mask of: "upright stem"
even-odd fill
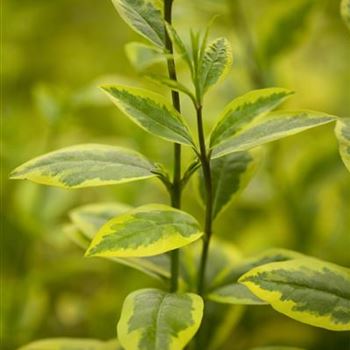
[[[174,162],[173,179],[171,195],[171,203],[172,207],[177,208],[181,208],[181,145],[176,143],[174,145]],[[179,250],[175,250],[170,253],[171,255],[171,271],[170,292],[176,292],[178,287],[179,263]],[[172,20],[172,8],[173,0],[164,0],[164,17],[165,21],[171,24]],[[176,68],[174,59],[171,56],[167,58],[167,65],[169,78],[176,81],[177,79]],[[179,112],[181,111],[179,92],[172,90],[171,94],[172,96],[172,102],[175,109]],[[171,41],[166,31],[165,35],[166,41],[166,48],[170,54],[174,53]]]
[[[208,255],[209,245],[212,232],[212,212],[213,208],[212,189],[212,184],[210,164],[210,155],[207,154],[204,131],[202,113],[202,106],[198,106],[196,109],[197,119],[197,123],[198,135],[200,150],[200,158],[202,166],[205,186],[206,192],[206,199],[205,222],[202,253],[201,258],[199,270],[197,291],[199,295],[203,295],[205,288],[205,273]]]

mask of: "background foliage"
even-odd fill
[[[155,180],[147,182],[81,190],[70,192],[53,188],[45,188],[26,182],[7,182],[8,174],[13,168],[36,155],[71,144],[97,142],[131,147],[144,153],[151,159],[170,165],[171,145],[148,135],[125,118],[96,87],[102,83],[118,82],[141,86],[137,73],[128,60],[124,48],[126,42],[139,39],[119,18],[110,1],[92,0],[57,1],[31,0],[8,0],[3,3],[4,33],[3,47],[4,51],[3,80],[4,85],[2,177],[4,182],[2,197],[2,276],[5,287],[2,297],[2,344],[4,349],[13,349],[36,338],[67,336],[107,339],[113,338],[123,299],[131,291],[146,286],[159,287],[154,281],[129,268],[98,259],[84,259],[82,251],[68,239],[63,226],[68,221],[67,212],[75,206],[92,202],[117,200],[129,204],[141,205],[150,202],[167,203],[167,195]],[[255,88],[281,85],[298,93],[287,102],[288,107],[310,108],[345,117],[350,117],[350,72],[348,58],[350,54],[350,36],[339,14],[339,2],[332,0],[296,0],[287,2],[274,0],[175,0],[174,22],[180,33],[187,33],[189,22],[194,29],[202,28],[216,14],[221,15],[213,24],[213,34],[228,36],[233,48],[233,70],[223,84],[208,93],[208,106],[205,112],[206,126],[211,127],[218,111],[233,97]],[[350,177],[340,159],[332,125],[327,125],[264,147],[266,156],[253,181],[237,200],[222,214],[215,227],[216,235],[234,242],[247,257],[270,247],[289,248],[349,267],[350,227]],[[311,349],[347,349],[349,334],[331,332],[301,324],[276,313],[265,306],[248,309],[224,348],[236,350],[279,343]],[[200,219],[202,210],[193,183],[185,194],[184,208]],[[184,115],[192,115],[189,101],[184,99]],[[151,70],[156,73],[162,72],[164,68],[160,63]],[[185,67],[179,66],[180,75],[186,78]],[[146,85],[159,91],[160,87],[150,82]]]

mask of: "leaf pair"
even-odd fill
[[[225,109],[222,115],[213,129],[210,136],[210,145],[213,158],[217,158],[233,152],[244,151],[287,136],[292,135],[310,128],[328,123],[334,121],[335,117],[324,113],[305,110],[289,111],[280,111],[269,113],[293,93],[289,90],[278,88],[268,88],[250,92],[232,101]]]

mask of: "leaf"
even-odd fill
[[[128,295],[124,302],[119,322],[117,327],[119,339],[123,347],[127,350],[141,349],[144,350],[182,350],[198,330],[201,322],[203,311],[203,302],[201,297],[195,294],[189,293],[184,294],[174,293],[169,293],[156,289],[141,289]]]
[[[255,150],[232,153],[219,158],[213,159],[211,162],[211,167],[213,199],[213,219],[223,210],[224,210],[238,192],[244,189],[255,172],[261,154],[260,150],[256,149]],[[202,169],[199,171],[199,193],[204,204],[205,202],[206,194]]]
[[[114,217],[130,209],[130,207],[124,204],[118,203],[99,203],[97,204],[92,204],[79,207],[70,212],[70,218],[74,224],[65,228],[65,232],[71,240],[85,250],[88,248],[91,241],[95,235],[105,223]],[[124,258],[108,257],[108,259],[135,269],[144,273],[154,278],[165,280],[170,277],[170,262],[169,255],[161,255],[143,258]]]
[[[272,263],[258,267],[250,271],[241,277],[239,281],[249,288],[254,294],[263,300],[271,304],[274,309],[292,318],[304,323],[319,327],[337,331],[343,331],[350,330],[350,270],[333,264],[310,258],[305,258],[284,262]]]
[[[121,350],[117,340],[113,340],[105,342],[97,340],[91,339],[65,338],[55,338],[51,339],[46,339],[33,342],[20,348],[19,350]]]
[[[212,149],[212,158],[217,158],[229,153],[247,150],[264,144],[270,142],[301,132],[311,128],[335,121],[336,117],[320,112],[304,110],[300,110],[296,111],[281,111],[273,112],[262,118],[248,125],[232,137]]]
[[[339,149],[341,157],[345,165],[350,172],[350,118],[341,118],[343,119],[338,119],[336,123],[335,133],[339,143]]]
[[[267,303],[258,298],[245,286],[238,283],[238,279],[244,274],[253,268],[259,266],[269,263],[279,261],[284,261],[304,257],[303,255],[295,252],[283,249],[271,249],[255,257],[243,260],[237,263],[229,265],[221,279],[212,284],[210,289],[208,291],[208,299],[221,303],[251,305],[265,304]]]
[[[198,222],[193,217],[186,213],[164,205],[150,204],[135,209],[117,217],[111,220],[104,225],[94,238],[85,256],[141,257],[161,254],[179,248],[192,242],[201,237],[203,233],[200,231]]]
[[[131,42],[125,45],[126,54],[129,60],[133,66],[137,71],[142,71],[151,66],[158,63],[164,62],[165,54],[161,51],[153,46],[144,44],[139,42]]]
[[[253,90],[235,99],[226,106],[222,114],[219,118],[211,133],[210,140],[210,146],[213,147],[219,144],[233,136],[256,118],[264,115],[272,110],[282,103],[294,93],[292,91],[282,88],[267,88],[265,89]]]
[[[100,228],[108,221],[113,218],[127,211],[131,210],[131,207],[125,204],[119,203],[110,203],[100,203],[84,205],[74,209],[70,211],[69,215],[71,220],[78,229],[84,233],[87,238],[92,239]]]
[[[305,35],[308,19],[312,11],[315,0],[304,0],[286,9],[284,13],[274,20],[272,20],[272,25],[269,32],[260,39],[261,45],[260,49],[265,64],[271,66],[274,60],[297,44]]]
[[[38,157],[31,160],[16,168],[9,176],[13,179],[25,179],[30,180],[36,183],[72,189],[77,188],[116,184],[150,178],[156,176],[152,172],[153,166],[148,160],[139,153],[119,147],[96,144],[84,144],[64,148]]]
[[[218,38],[209,44],[205,50],[199,68],[199,79],[201,90],[201,95],[203,96],[205,92],[221,78],[230,70],[232,63],[232,56],[231,47],[227,39],[223,38]]]
[[[189,145],[193,145],[192,137],[189,129],[183,117],[160,95],[142,89],[132,88],[116,85],[103,87],[103,89],[111,99],[119,108],[124,113],[129,117],[137,124],[145,130],[162,138],[174,142]]]
[[[341,3],[341,15],[345,23],[348,27],[350,30],[350,0],[342,0]]]
[[[153,0],[112,0],[113,3],[119,14],[128,25],[135,31],[159,47],[165,47],[165,31],[162,11],[158,4],[158,2]]]

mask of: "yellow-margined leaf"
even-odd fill
[[[296,252],[284,249],[271,249],[255,257],[241,260],[237,263],[229,265],[222,276],[222,278],[213,283],[208,291],[208,299],[221,303],[232,304],[255,305],[266,304],[266,302],[256,296],[244,285],[238,283],[239,278],[245,273],[255,267],[278,261],[285,261],[304,257],[303,255]]]
[[[212,157],[217,158],[229,153],[247,150],[285,137],[299,133],[308,129],[332,122],[336,120],[336,117],[325,113],[306,110],[299,110],[295,111],[280,111],[272,112],[265,116],[254,121],[243,128],[233,136],[212,149]]]
[[[120,147],[96,144],[84,144],[64,148],[35,158],[25,163],[14,170],[11,174],[11,179],[27,179],[37,183],[65,188],[78,188],[116,184],[149,178],[156,176],[152,171],[154,167],[148,160],[139,153],[126,149]]]
[[[143,289],[134,292],[128,295],[124,302],[120,319],[117,327],[118,333],[118,337],[125,350],[133,350],[137,349],[150,350],[182,350],[194,335],[200,326],[203,312],[203,302],[201,297],[195,294],[189,293],[184,294],[176,293],[169,293],[156,289]]]
[[[210,136],[210,146],[213,147],[232,137],[248,124],[256,118],[261,116],[269,112],[285,101],[289,97],[294,93],[288,89],[273,87],[275,88],[270,88],[255,90],[249,92],[235,99],[226,106],[213,129]]]
[[[117,85],[104,86],[103,89],[111,99],[118,107],[125,114],[138,125],[147,131],[162,138],[170,141],[188,145],[194,145],[191,133],[183,117],[160,95],[143,89],[133,88]]]
[[[256,296],[270,304],[276,310],[296,320],[315,326],[337,331],[350,331],[350,270],[333,264],[310,258],[305,258],[282,262],[277,262],[265,265],[255,268],[248,272],[240,278],[239,282],[248,287]]]
[[[84,205],[76,208],[70,211],[69,215],[72,222],[87,238],[92,239],[98,231],[106,222],[115,217],[132,209],[132,207],[128,205],[122,203],[108,202],[99,203]]]
[[[119,203],[97,203],[82,206],[74,209],[70,213],[70,217],[73,223],[73,224],[65,228],[66,235],[75,243],[85,250],[88,248],[91,241],[96,234],[104,224],[113,218],[127,211],[131,208],[125,204]],[[152,256],[141,258],[128,258],[106,257],[109,259],[116,262],[138,270],[152,277],[163,281],[168,279],[170,276],[170,260],[168,254],[161,254],[163,255]]]
[[[154,204],[142,206],[110,220],[103,226],[94,238],[86,254],[88,256],[135,257],[149,256],[161,254],[186,245],[200,238],[203,234],[200,230],[198,222],[190,215],[182,211],[174,209],[166,205]]]

